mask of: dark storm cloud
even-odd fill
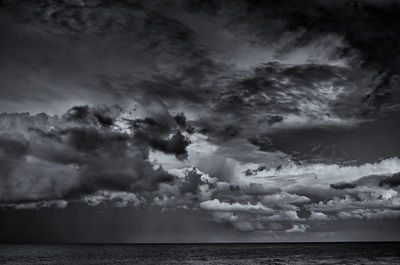
[[[107,117],[114,121],[110,116],[110,108],[101,107],[76,106],[69,110],[62,117],[48,116],[44,114],[32,116],[28,114],[1,114],[2,132],[0,139],[2,183],[2,203],[8,203],[30,201],[40,201],[56,199],[79,199],[86,195],[94,194],[98,191],[150,192],[156,190],[159,184],[171,181],[175,178],[160,168],[156,169],[147,161],[149,149],[153,148],[182,157],[186,154],[186,148],[189,143],[179,131],[174,132],[173,136],[165,141],[162,137],[171,133],[172,127],[168,126],[161,130],[153,131],[153,137],[157,137],[159,146],[137,134],[124,132],[117,127],[113,129],[109,128],[115,122],[108,122],[105,127],[104,120],[99,120],[97,116]],[[148,118],[148,124],[156,124],[152,119]],[[38,119],[42,119],[42,123],[37,123]],[[114,199],[116,195],[107,195]]]
[[[20,19],[31,22],[38,27],[50,29],[50,33],[63,33],[83,38],[93,34],[93,39],[107,33],[108,38],[120,39],[121,34],[129,32],[124,41],[131,38],[140,40],[138,45],[127,51],[135,58],[142,49],[150,55],[155,55],[153,61],[146,58],[136,65],[149,65],[149,68],[132,66],[133,72],[148,73],[141,77],[142,81],[130,79],[127,83],[132,87],[140,87],[145,89],[116,89],[120,84],[114,80],[109,84],[114,89],[104,88],[105,100],[110,100],[109,93],[116,97],[131,96],[133,91],[171,100],[204,101],[204,94],[197,92],[201,83],[209,83],[210,79],[218,77],[215,72],[225,72],[215,61],[209,58],[211,49],[196,39],[201,32],[201,27],[192,29],[191,24],[170,12],[172,7],[178,12],[203,12],[213,19],[220,15],[217,24],[239,36],[243,36],[244,32],[250,36],[250,41],[263,45],[270,40],[277,41],[286,31],[295,37],[279,53],[286,54],[300,47],[304,47],[325,34],[334,34],[344,39],[345,45],[334,50],[336,57],[348,57],[352,51],[357,51],[362,58],[356,59],[369,67],[363,67],[374,72],[380,65],[389,66],[395,63],[388,51],[394,49],[382,49],[380,44],[397,47],[398,40],[395,36],[398,29],[391,22],[397,13],[394,2],[380,4],[364,1],[359,2],[321,3],[310,0],[303,4],[286,1],[279,2],[271,1],[260,2],[256,1],[231,3],[224,1],[213,1],[208,3],[196,2],[158,2],[147,5],[141,2],[121,1],[117,3],[102,1],[75,3],[46,1],[42,4],[20,1],[7,4],[4,9]],[[311,66],[288,67],[281,72],[280,79],[287,75],[292,76],[296,85],[315,84],[315,78],[331,79],[331,74],[342,74],[332,67],[333,73],[327,72],[327,66]],[[260,87],[269,87],[270,79],[262,82],[255,80],[243,80],[242,84],[250,88],[245,91],[239,87],[237,93],[228,98],[228,102],[218,102],[219,107],[223,109],[231,106],[229,102],[235,103],[236,96],[239,104],[247,103],[246,94],[252,95]],[[378,90],[370,93],[386,99],[393,98],[394,88],[380,88],[379,80],[376,85]],[[333,106],[333,112],[345,116],[353,108],[346,103]],[[112,74],[106,70],[96,75],[107,75],[106,83],[113,80],[112,76],[122,78],[118,71]],[[284,106],[291,112],[296,112],[296,106]],[[282,108],[282,104],[277,103],[270,108]],[[162,65],[157,69],[153,68],[152,63]],[[377,18],[376,23],[371,22],[370,17]],[[389,80],[396,79],[389,73]],[[337,18],[336,13],[344,14]],[[370,103],[375,106],[382,103]],[[113,62],[111,57],[107,64]],[[336,86],[342,83],[333,82]],[[390,81],[381,81],[386,84]],[[381,79],[381,74],[376,79]]]
[[[321,162],[351,164],[357,164],[376,161],[381,158],[399,156],[398,147],[400,143],[397,134],[399,127],[397,121],[399,117],[399,113],[395,112],[383,116],[379,116],[378,120],[365,122],[355,127],[334,128],[330,127],[320,128],[302,128],[282,131],[261,136],[250,141],[265,150],[281,150],[286,153],[291,154],[297,161]],[[376,141],[376,137],[383,140]]]
[[[180,192],[185,193],[192,193],[194,194],[198,192],[200,184],[201,184],[201,175],[194,171],[190,171],[185,177],[185,181],[183,183],[180,187]]]
[[[172,116],[162,117],[163,119],[158,121],[150,118],[143,119],[139,119],[131,121],[133,129],[135,133],[135,137],[149,144],[153,148],[162,152],[170,154],[174,154],[179,159],[183,159],[187,158],[187,154],[186,147],[190,144],[190,140],[181,133],[176,127],[178,126],[184,129],[186,124],[186,119],[183,114],[179,114],[173,118]],[[170,133],[172,129],[177,130],[168,139],[164,138]]]
[[[382,179],[379,183],[380,186],[387,185],[391,187],[396,187],[400,185],[400,173],[396,173],[389,177]]]
[[[167,101],[187,100],[202,101],[202,96],[192,92],[205,80],[208,74],[216,72],[220,68],[207,57],[207,51],[197,43],[195,33],[181,22],[164,16],[162,12],[156,12],[137,2],[87,1],[80,3],[49,1],[40,2],[22,1],[15,1],[6,4],[0,11],[4,13],[1,48],[13,52],[1,54],[2,61],[1,70],[13,73],[3,80],[1,96],[5,100],[2,111],[21,111],[17,105],[25,104],[24,109],[28,111],[42,111],[38,105],[42,105],[51,98],[50,104],[46,104],[49,111],[61,113],[71,106],[71,102],[81,102],[85,104],[129,104],[138,97],[163,98]],[[16,87],[24,93],[24,97],[14,91]],[[30,50],[21,44],[30,41]]]
[[[4,155],[12,157],[17,159],[25,155],[29,152],[29,143],[25,140],[24,139],[20,141],[10,138],[13,137],[7,134],[2,134],[0,138],[0,144],[2,152]]]
[[[355,189],[361,187],[376,187],[380,186],[381,187],[387,185],[387,187],[392,188],[398,186],[398,177],[399,173],[396,173],[392,174],[386,174],[372,175],[364,176],[354,181],[350,182],[340,182],[331,184],[330,187],[337,190],[351,189]]]
[[[121,110],[116,105],[111,109],[105,106],[100,106],[90,110],[89,106],[75,106],[68,111],[65,115],[66,120],[82,122],[87,123],[96,123],[96,121],[99,125],[106,126],[110,126],[114,125],[114,119],[116,115],[120,114]]]
[[[356,187],[356,185],[351,183],[347,183],[343,182],[344,183],[339,183],[331,184],[330,187],[336,189],[342,190],[343,189],[352,189]]]
[[[159,150],[166,153],[175,154],[177,158],[182,159],[188,158],[187,157],[187,153],[186,148],[190,143],[189,139],[188,141],[178,130],[171,138],[166,140],[164,139],[153,137],[154,138],[149,138],[142,134],[136,136],[143,139],[148,142],[151,147],[157,150]]]
[[[174,118],[176,122],[179,126],[184,127],[186,126],[186,118],[184,114],[182,113],[178,113],[180,114],[177,114]]]
[[[232,3],[225,1],[214,1],[210,2],[194,1],[188,2],[188,6],[193,10],[199,9],[215,14],[226,14],[225,19],[232,24],[231,27],[243,26],[262,40],[262,37],[268,38],[270,34],[261,34],[270,32],[271,26],[266,23],[274,24],[279,20],[284,24],[280,27],[288,31],[294,31],[298,29],[306,29],[302,35],[297,39],[297,45],[309,41],[317,35],[326,32],[337,33],[344,36],[348,42],[361,51],[366,60],[365,64],[375,63],[387,65],[396,62],[391,59],[390,48],[398,49],[398,39],[395,33],[399,30],[397,26],[393,24],[398,13],[398,3],[394,1],[326,1],[322,2],[311,0],[299,2],[287,0],[283,1],[247,1]],[[226,12],[229,7],[231,12]]]
[[[263,109],[269,116],[259,118],[258,122],[264,122],[270,125],[284,121],[282,116],[273,114],[276,113],[285,115],[292,114],[297,114],[322,119],[326,119],[332,117],[345,115],[349,117],[357,115],[354,111],[354,102],[350,108],[348,100],[350,100],[363,88],[358,88],[357,81],[353,71],[346,68],[334,66],[325,66],[309,64],[293,66],[276,63],[269,63],[255,68],[253,76],[233,83],[220,94],[220,98],[217,110],[224,112],[228,110],[237,111],[238,116],[243,113],[245,115],[249,113],[245,109],[258,108]],[[307,104],[315,105],[311,110]]]
[[[271,151],[282,150],[300,161],[349,161],[354,160],[354,155],[343,147],[336,139],[346,136],[336,136],[336,132],[341,131],[343,135],[349,135],[357,124],[363,122],[361,97],[366,90],[366,79],[360,72],[345,67],[313,64],[297,65],[288,65],[277,63],[269,63],[257,67],[247,77],[236,80],[231,80],[216,93],[217,97],[212,102],[211,113],[192,123],[198,130],[217,142],[223,142],[243,138],[259,147],[261,151]],[[363,157],[369,155],[379,158],[381,157],[373,153],[364,153]],[[298,137],[303,137],[307,141],[299,141]],[[330,128],[334,128],[338,131],[332,132]],[[324,139],[326,134],[333,135]],[[387,151],[387,146],[381,148]],[[292,141],[289,135],[293,135]],[[381,130],[376,123],[377,129]]]
[[[177,76],[169,76],[169,73],[154,74],[149,79],[140,80],[135,86],[141,89],[137,92],[151,98],[160,98],[167,102],[184,102],[202,104],[207,104],[208,93],[212,93],[210,89],[205,89],[203,84],[207,84],[208,80],[216,77],[219,71],[225,71],[224,66],[217,65],[215,62],[206,58],[203,59],[199,58],[189,58],[189,61],[180,69],[173,73],[172,74]],[[196,60],[201,60],[197,64]],[[201,54],[201,56],[205,56],[205,54]]]
[[[352,62],[366,69],[375,69],[377,74],[374,78],[376,87],[365,97],[364,104],[368,107],[379,108],[385,105],[394,105],[399,102],[399,91],[397,83],[397,78],[400,64],[399,60],[392,56],[400,47],[399,33],[400,29],[396,22],[399,15],[399,4],[395,1],[320,1],[310,0],[299,2],[287,0],[283,1],[236,1],[232,3],[228,1],[190,1],[184,2],[187,8],[193,12],[207,12],[213,16],[219,16],[225,25],[240,35],[250,36],[255,43],[267,43],[279,36],[281,32],[289,32],[296,33],[290,42],[280,47],[283,53],[287,53],[299,47],[303,47],[317,39],[325,34],[336,34],[342,37],[347,45],[333,50],[329,58],[352,57],[360,57]]]

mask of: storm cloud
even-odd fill
[[[130,1],[87,0],[35,1],[0,1],[0,187],[0,212],[23,227],[22,216],[26,214],[33,219],[52,214],[71,220],[71,215],[81,215],[90,220],[97,216],[102,229],[109,224],[119,224],[125,215],[130,217],[115,236],[106,235],[114,241],[166,241],[161,232],[182,242],[186,232],[203,241],[225,241],[214,237],[221,230],[227,241],[319,240],[321,236],[329,236],[328,240],[365,240],[372,234],[379,240],[392,239],[380,222],[387,222],[392,229],[400,216],[400,141],[398,136],[400,111],[400,61],[394,54],[400,53],[399,3],[389,0],[307,1]],[[101,233],[90,229],[95,242]],[[118,213],[119,220],[112,220],[111,213]],[[345,234],[348,227],[354,230],[354,235]],[[103,213],[106,219],[96,214],[97,209]],[[62,238],[74,239],[63,233]],[[7,233],[6,241],[14,236]]]
[[[160,183],[172,181],[173,177],[161,168],[156,169],[147,161],[149,150],[154,147],[133,132],[124,132],[118,127],[111,127],[115,123],[109,108],[101,107],[75,106],[69,110],[61,117],[42,114],[35,115],[23,114],[2,115],[1,120],[3,131],[1,135],[2,173],[2,204],[17,202],[71,199],[81,199],[86,195],[91,195],[103,190],[110,191],[137,192],[155,191]],[[178,156],[184,153],[186,145],[176,151]],[[183,136],[179,132],[175,133],[181,136],[180,140],[185,141]],[[164,150],[171,154],[177,150]],[[166,134],[172,128],[167,128]],[[158,138],[163,139],[161,133]],[[170,143],[167,138],[165,142]]]

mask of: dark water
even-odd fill
[[[332,244],[210,244],[134,245],[0,245],[0,264],[108,264],[219,264],[318,264],[400,264],[400,244],[396,243],[334,243]]]

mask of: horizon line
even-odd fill
[[[400,240],[393,240],[389,241],[383,240],[378,240],[374,241],[293,241],[263,242],[122,242],[118,243],[114,242],[0,242],[0,245],[197,245],[206,245],[229,244],[233,245],[246,244],[252,245],[251,244],[257,245],[266,244],[354,244],[385,243],[393,243],[397,244],[400,243]]]

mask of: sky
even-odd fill
[[[42,242],[97,243],[184,242],[301,242],[330,241],[387,241],[400,239],[400,139],[397,134],[400,128],[400,32],[400,2],[388,0],[326,0],[271,0],[265,1],[191,0],[118,1],[104,0],[2,0],[0,4],[0,242]]]

